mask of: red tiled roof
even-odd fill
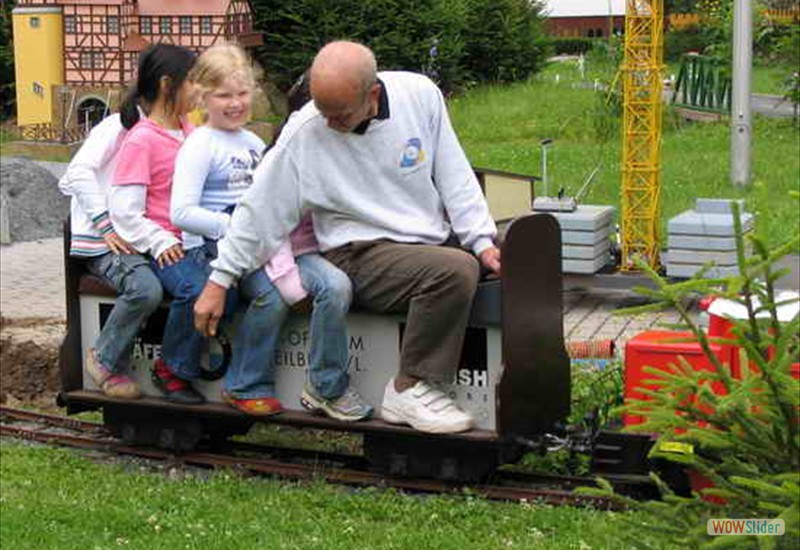
[[[196,16],[209,15],[224,15],[228,10],[230,4],[230,0],[139,0],[139,15],[150,16],[169,16],[192,15]]]

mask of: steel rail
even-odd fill
[[[52,445],[59,445],[163,461],[191,466],[211,468],[225,468],[290,479],[320,479],[327,482],[355,486],[378,486],[420,493],[447,494],[468,494],[493,500],[538,502],[555,505],[589,506],[600,509],[620,509],[619,505],[609,498],[580,495],[556,486],[578,487],[580,478],[570,478],[566,484],[556,476],[551,479],[546,476],[536,475],[542,481],[536,486],[523,485],[524,476],[516,474],[513,480],[497,480],[499,484],[464,485],[437,480],[389,477],[368,471],[330,466],[321,461],[310,465],[263,457],[245,457],[200,451],[178,454],[160,449],[127,445],[104,434],[100,424],[4,407],[0,407],[0,416],[28,422],[38,422],[46,426],[92,432],[92,437],[45,431],[41,428],[21,427],[4,424],[0,425],[0,435]],[[255,444],[244,444],[239,447],[252,453],[264,448],[274,448]],[[323,456],[335,458],[337,454],[322,452]],[[593,482],[589,479],[584,479],[583,486]],[[352,455],[341,455],[357,459]]]

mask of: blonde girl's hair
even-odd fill
[[[251,89],[255,89],[258,80],[261,76],[261,70],[240,46],[229,43],[222,43],[213,46],[202,53],[198,58],[189,75],[189,79],[195,83],[199,88],[202,96],[212,91],[218,87],[228,78],[238,79]]]

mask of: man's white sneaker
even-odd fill
[[[474,421],[470,415],[459,408],[449,396],[421,381],[411,388],[399,393],[395,390],[393,378],[386,386],[382,407],[382,417],[384,421],[394,424],[407,424],[420,431],[432,433],[456,433],[466,431],[473,427]]]

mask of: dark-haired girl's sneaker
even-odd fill
[[[168,367],[162,359],[157,359],[154,364],[151,374],[151,379],[154,384],[164,395],[166,399],[172,402],[182,404],[202,404],[207,400],[187,381],[177,377]]]
[[[96,350],[93,348],[88,351],[86,358],[86,371],[95,384],[101,389],[106,396],[128,399],[135,399],[141,396],[139,385],[127,375],[113,372],[99,361],[96,354]]]

